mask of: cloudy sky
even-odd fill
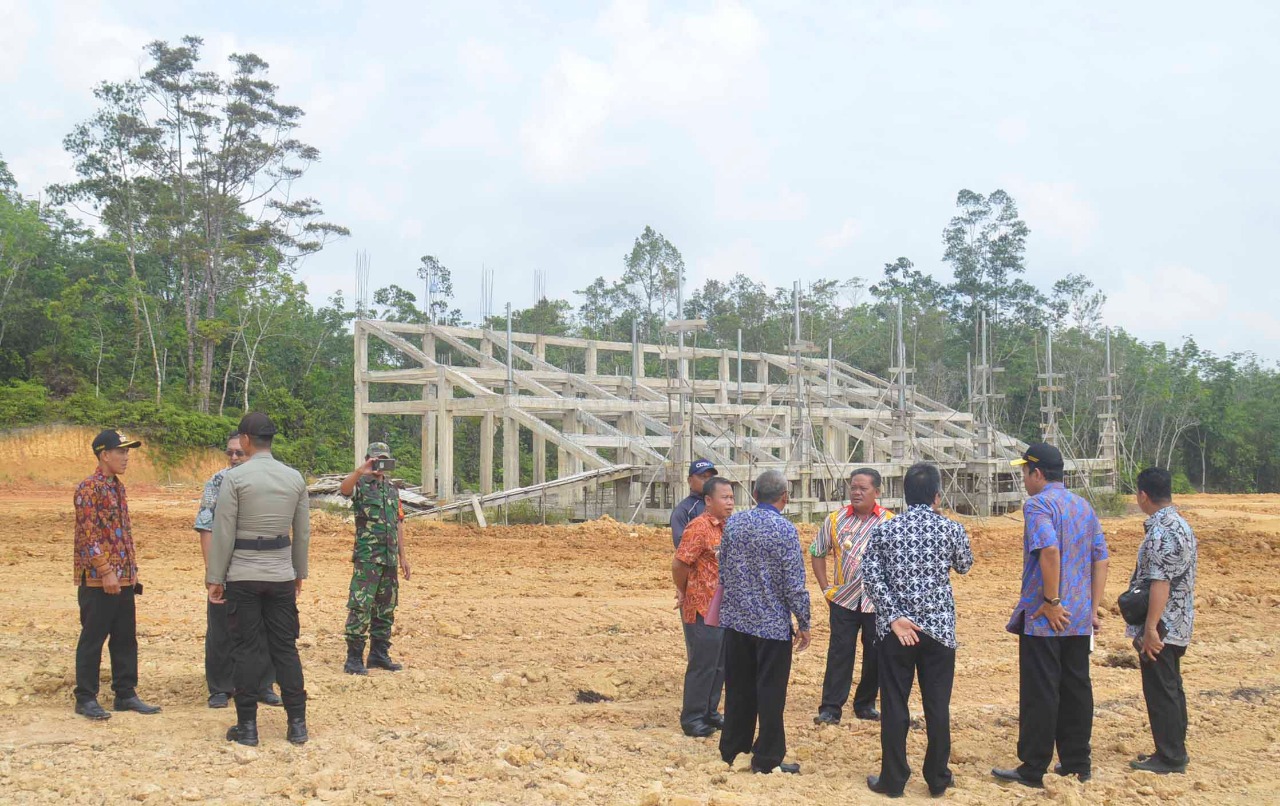
[[[308,262],[301,271],[317,301],[340,289],[352,297],[356,250],[370,253],[374,286],[395,282],[414,289],[417,257],[433,253],[454,270],[459,305],[469,318],[480,311],[480,266],[496,271],[495,306],[531,304],[535,269],[545,272],[548,295],[569,297],[597,276],[616,277],[633,238],[648,224],[683,250],[693,284],[742,272],[773,285],[820,278],[874,277],[901,254],[946,280],[940,237],[960,188],[1013,193],[1029,226],[1028,279],[1045,289],[1067,272],[1084,272],[1109,295],[1107,320],[1148,339],[1175,341],[1188,334],[1217,353],[1251,349],[1270,361],[1280,358],[1280,10],[1276,2],[1128,2],[1124,3],[910,2],[549,2],[207,3],[0,0],[0,149],[27,193],[71,175],[60,141],[73,124],[91,114],[93,83],[137,75],[145,42],[200,34],[210,60],[249,50],[269,61],[282,98],[308,112],[301,134],[324,154],[302,186],[354,234]]]

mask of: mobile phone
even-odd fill
[[[392,458],[378,458],[374,460],[372,469],[375,471],[380,471],[384,472],[394,470],[396,466],[396,460]]]
[[[133,585],[135,596],[142,595],[143,591],[143,584],[139,582]]]

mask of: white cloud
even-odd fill
[[[1010,145],[1019,145],[1027,139],[1029,132],[1029,123],[1023,116],[1009,116],[998,121],[995,128],[996,137],[1001,141]]]
[[[895,22],[901,27],[914,30],[933,33],[948,28],[950,23],[947,17],[937,9],[925,7],[917,7],[898,10],[895,15]]]
[[[1132,331],[1162,334],[1165,340],[1198,333],[1206,334],[1205,326],[1211,323],[1220,323],[1231,299],[1230,288],[1206,274],[1182,265],[1168,265],[1157,268],[1123,272],[1119,288],[1107,291],[1108,299],[1104,311],[1104,319],[1110,324],[1123,326]]]
[[[74,92],[87,94],[92,87],[102,81],[120,81],[136,78],[145,59],[142,47],[154,38],[142,29],[115,22],[119,15],[107,13],[98,0],[75,0],[56,4],[53,16],[50,52],[57,56],[50,59],[63,85]]]
[[[764,39],[763,26],[753,13],[734,3],[723,3],[702,14],[675,15],[651,22],[646,2],[619,0],[598,20],[597,27],[609,54],[604,59],[592,58],[572,49],[562,50],[543,81],[540,101],[520,132],[528,167],[533,174],[548,182],[574,181],[607,161],[634,162],[634,150],[609,152],[601,143],[610,124],[637,126],[640,122],[690,131],[728,102],[757,94],[749,68],[756,59]]]
[[[457,52],[458,63],[469,81],[474,85],[483,87],[498,84],[507,84],[516,80],[518,76],[517,72],[510,63],[504,50],[497,45],[472,38],[459,45]]]
[[[1093,206],[1080,196],[1079,188],[1072,182],[1028,182],[1019,178],[1006,183],[1010,191],[1019,204],[1020,212],[1033,233],[1067,242],[1073,252],[1078,253],[1090,244],[1099,226],[1099,215]]]
[[[4,155],[22,193],[29,196],[35,196],[52,184],[68,183],[76,179],[72,157],[57,144],[32,148]]]
[[[0,83],[19,80],[27,59],[27,44],[35,38],[37,26],[29,10],[31,4],[16,0],[0,0],[0,20],[4,21],[0,28],[0,71]]]
[[[430,149],[465,150],[477,150],[493,154],[504,149],[505,142],[494,119],[483,105],[475,105],[452,112],[433,122],[423,131],[420,141],[422,147]]]
[[[863,234],[863,224],[855,218],[846,218],[837,230],[821,237],[817,240],[818,258],[819,262],[823,262],[838,252],[843,250],[849,246]]]
[[[777,277],[769,277],[765,269],[762,249],[751,238],[741,238],[716,248],[708,254],[695,257],[689,264],[691,268],[690,276],[698,278],[687,287],[699,286],[707,279],[715,279],[723,282],[727,281],[737,274],[743,274],[756,281],[776,284]]]

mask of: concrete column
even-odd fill
[[[719,372],[718,376],[720,384],[716,397],[717,403],[726,404],[729,402],[730,363],[728,350],[721,350],[721,354],[719,360]]]
[[[492,412],[486,412],[481,419],[479,470],[480,474],[479,486],[482,495],[493,492],[494,462],[494,443],[495,417]]]
[[[356,465],[362,463],[368,446],[368,416],[365,411],[365,406],[369,401],[368,387],[365,376],[368,370],[368,334],[358,321],[355,328],[354,347],[354,399],[355,403],[353,452]]]
[[[533,484],[541,484],[547,481],[546,475],[547,455],[545,438],[534,432],[533,437]]]
[[[585,372],[587,376],[596,376],[598,373],[597,369],[598,365],[598,349],[595,341],[589,341],[586,348],[585,361]]]
[[[503,437],[503,489],[510,490],[520,487],[519,462],[519,423],[509,416],[504,416],[502,421]]]
[[[454,426],[452,414],[448,408],[448,402],[452,397],[452,386],[446,377],[446,368],[442,366],[439,370],[436,419],[437,431],[437,461],[439,473],[439,487],[437,491],[437,497],[440,502],[447,502],[452,500],[454,476]]]

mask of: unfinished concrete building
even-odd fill
[[[892,380],[882,379],[827,356],[797,337],[784,354],[680,346],[696,322],[672,322],[681,344],[665,345],[592,340],[476,328],[360,320],[355,323],[355,454],[358,461],[368,447],[370,415],[421,416],[423,495],[436,501],[438,514],[470,507],[478,512],[523,499],[568,510],[581,519],[609,515],[623,521],[664,522],[673,503],[687,494],[686,473],[691,457],[708,457],[722,475],[737,483],[739,501],[746,504],[751,479],[766,469],[781,469],[792,482],[791,511],[807,521],[845,503],[845,480],[855,467],[870,466],[883,475],[882,501],[890,507],[901,507],[901,479],[908,465],[921,459],[936,463],[943,470],[946,505],[960,512],[983,515],[1014,509],[1024,497],[1017,468],[1008,463],[1026,446],[990,425],[993,368],[980,356],[970,370],[973,412],[956,411],[913,391],[901,341]],[[1111,417],[1099,457],[1069,457],[1068,470],[1076,482],[1104,489],[1113,484],[1117,438]],[[369,339],[378,339],[416,365],[408,369],[369,370]],[[459,450],[478,452],[479,478],[476,490],[459,490],[453,462]],[[480,420],[478,445],[455,445],[455,426],[462,417]],[[371,400],[371,391],[383,383],[415,388],[411,399]],[[1048,393],[1045,434],[1054,437],[1052,392],[1055,380],[1050,364],[1042,394]],[[532,472],[521,477],[522,429],[530,434]]]

